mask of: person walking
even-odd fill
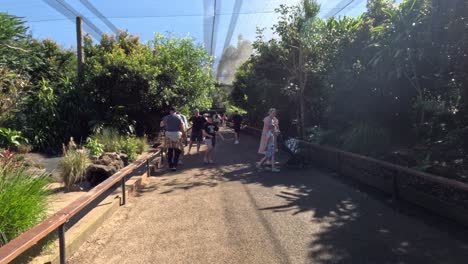
[[[221,122],[221,118],[219,114],[215,111],[214,112],[210,114],[212,116],[213,120],[213,121],[218,127],[220,126],[222,121]]]
[[[169,168],[173,171],[177,170],[178,161],[182,148],[183,150],[182,138],[186,136],[183,123],[181,119],[176,115],[176,108],[171,106],[170,110],[170,114],[164,117],[159,126],[166,128],[165,139],[165,146],[168,152],[168,160]]]
[[[188,121],[186,117],[182,113],[178,112],[176,112],[176,114],[181,120],[183,123],[185,131],[186,130],[188,129]]]
[[[229,119],[227,115],[225,114],[223,114],[223,127],[226,128],[227,124],[227,122]]]
[[[178,165],[183,165],[183,160],[185,152],[185,150],[184,146],[186,146],[187,141],[187,137],[183,137],[181,142],[183,146],[182,146],[178,162]],[[176,114],[181,120],[183,124],[185,133],[186,135],[189,125],[188,127],[188,122],[186,116],[179,112],[176,112]]]
[[[190,153],[192,147],[194,142],[198,143],[197,144],[197,152],[198,154],[200,150],[200,146],[203,141],[203,135],[202,131],[205,123],[206,123],[206,118],[201,115],[200,114],[198,109],[194,109],[192,117],[188,121],[192,124],[192,128],[190,138],[188,153]]]
[[[211,115],[207,118],[207,121],[204,125],[203,130],[203,135],[205,138],[205,142],[207,146],[207,150],[204,157],[204,164],[213,164],[214,155],[216,143],[216,138],[217,134],[223,141],[225,139],[224,138],[220,132],[219,134],[219,129],[218,125],[213,121],[214,117],[215,116]]]
[[[265,154],[266,148],[267,148],[268,140],[267,134],[269,130],[269,126],[272,125],[274,126],[274,133],[277,134],[279,133],[279,122],[277,118],[276,117],[276,110],[275,108],[271,108],[268,113],[270,113],[263,120],[263,128],[258,153],[261,154]]]
[[[240,138],[240,132],[242,121],[242,117],[237,110],[234,114],[232,117],[233,126],[235,134],[235,139],[234,144],[239,144]]]
[[[272,165],[271,166],[271,171],[274,172],[280,172],[280,170],[279,169],[275,167],[275,161],[276,143],[276,139],[275,126],[271,124],[270,126],[269,124],[268,130],[266,134],[267,140],[267,146],[265,152],[265,156],[258,162],[256,166],[258,170],[262,170],[262,167],[265,162],[267,162]]]

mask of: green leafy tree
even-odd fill
[[[114,37],[104,35],[100,43],[94,45],[89,37],[85,42],[86,70],[86,80],[85,91],[91,105],[88,109],[94,109],[89,114],[93,124],[102,124],[115,127],[124,131],[128,131],[135,127],[138,134],[155,131],[158,127],[157,121],[165,111],[169,105],[206,108],[212,104],[210,94],[214,87],[214,81],[210,74],[211,59],[201,46],[195,44],[192,39],[168,37],[159,34],[148,44],[142,44],[137,37],[130,35],[125,31]]]
[[[468,61],[466,51],[468,36],[467,12],[468,2],[461,0],[448,1],[438,0],[405,0],[397,6],[392,0],[368,0],[365,14],[356,18],[343,17],[324,20],[317,17],[307,9],[315,10],[313,2],[305,1],[296,6],[279,6],[280,21],[272,28],[279,37],[266,41],[260,33],[254,45],[255,51],[251,58],[238,69],[231,96],[234,104],[248,111],[249,122],[253,125],[258,125],[265,110],[272,106],[278,106],[281,121],[299,123],[300,137],[309,132],[316,142],[330,142],[336,146],[371,155],[382,155],[390,150],[390,146],[417,148],[422,160],[426,161],[429,155],[433,161],[443,161],[454,166],[466,159],[468,131],[467,120],[468,107],[467,70]],[[282,131],[292,135],[293,131]],[[385,142],[377,145],[371,142]]]

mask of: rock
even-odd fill
[[[86,175],[86,179],[93,187],[102,182],[115,173],[124,167],[124,162],[119,154],[115,153],[105,153],[98,158],[94,163],[87,168]]]
[[[97,161],[99,158],[100,157],[96,155],[92,155],[91,154],[90,159],[93,163]]]
[[[129,160],[127,155],[122,153],[120,154],[120,158],[123,162],[125,167],[126,166],[129,164]]]
[[[117,171],[112,167],[104,165],[96,164],[91,164],[87,169],[86,174],[86,178],[89,183],[94,186],[102,182]]]
[[[113,157],[109,154],[103,154],[96,162],[96,164],[106,165],[110,165],[112,163],[113,159]]]

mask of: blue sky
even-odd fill
[[[214,0],[88,0],[113,24],[118,28],[140,36],[143,41],[150,41],[156,32],[167,32],[177,36],[191,36],[198,42],[202,43],[207,42],[211,46],[211,27],[213,19]],[[234,29],[230,43],[226,43],[226,37],[233,12],[235,0],[216,0],[216,13],[214,55],[219,58],[225,45],[235,44],[238,35],[242,34],[245,39],[253,40],[255,36],[256,26],[269,28],[277,21],[277,15],[272,11],[280,4],[295,4],[299,0],[242,0],[236,25]],[[67,48],[76,46],[75,24],[46,3],[48,2],[59,2],[54,0],[0,0],[0,11],[25,18],[34,37],[41,38],[50,38]],[[338,15],[357,16],[365,10],[366,0],[320,0],[322,10],[320,15],[323,17],[336,12],[345,7]],[[92,22],[103,32],[112,32],[108,27],[78,0],[58,0],[65,2]],[[266,35],[271,37],[271,32],[267,30]]]

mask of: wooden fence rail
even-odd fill
[[[100,197],[105,192],[120,182],[122,189],[122,201],[121,205],[125,205],[125,186],[126,176],[142,165],[146,163],[148,176],[149,176],[149,162],[161,154],[161,150],[159,149],[146,153],[141,157],[113,175],[97,186],[64,208],[37,225],[30,229],[0,248],[0,264],[6,264],[13,260],[51,233],[58,229],[60,256],[60,261],[62,264],[66,263],[65,249],[64,228],[65,223],[87,206]]]

